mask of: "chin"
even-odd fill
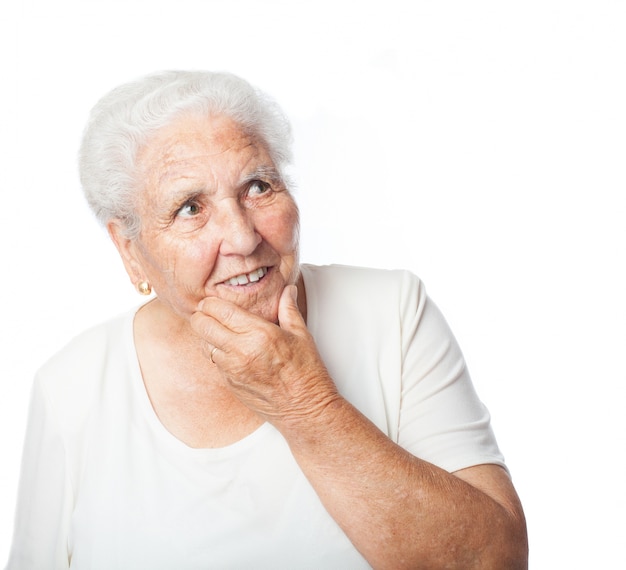
[[[256,315],[270,322],[277,324],[278,322],[278,298],[273,304],[267,304],[257,305],[253,306],[248,309],[251,313]]]

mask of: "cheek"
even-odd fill
[[[258,227],[266,239],[281,256],[290,255],[297,255],[299,240],[299,216],[297,206],[291,200],[281,208],[274,211],[265,216],[262,222]]]
[[[202,240],[175,240],[166,243],[162,242],[144,251],[144,258],[152,270],[155,286],[159,281],[168,288],[180,287],[189,290],[201,289],[215,262],[215,254],[211,250],[210,246]]]
[[[185,286],[193,291],[203,291],[207,280],[214,268],[217,255],[216,247],[211,247],[211,243],[199,238],[194,240],[190,240],[179,248],[176,258],[176,269],[173,278],[179,282],[183,282]]]
[[[271,220],[269,220],[268,227],[271,228],[273,241],[271,244],[273,248],[281,257],[281,267],[280,271],[286,284],[295,282],[299,273],[299,217],[297,208],[294,203],[291,207],[286,208],[283,212],[278,214]]]

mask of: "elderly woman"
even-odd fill
[[[310,569],[405,568],[525,568],[527,547],[524,515],[490,428],[489,415],[474,392],[460,350],[439,311],[427,297],[420,280],[406,272],[298,264],[298,211],[284,173],[290,159],[288,123],[274,103],[235,75],[198,72],[166,72],[115,89],[95,106],[81,148],[81,179],[89,203],[109,233],[138,292],[152,297],[136,310],[81,334],[42,368],[34,383],[10,568],[29,570],[46,568],[171,570],[219,568]]]

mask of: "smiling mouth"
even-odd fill
[[[224,285],[239,286],[243,286],[258,282],[260,280],[268,273],[268,267],[263,267],[246,274],[242,274],[231,278],[223,282]]]

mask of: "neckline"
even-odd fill
[[[142,416],[146,423],[152,436],[175,452],[187,455],[194,455],[200,458],[209,459],[213,458],[220,459],[238,455],[246,450],[271,429],[276,429],[267,422],[263,423],[241,439],[225,446],[212,448],[195,448],[188,445],[170,432],[162,423],[158,417],[151,403],[144,383],[134,338],[134,322],[136,314],[144,305],[140,305],[128,314],[124,329],[124,344],[128,347],[127,354],[132,386]]]
[[[206,459],[232,457],[244,452],[271,431],[278,432],[268,421],[263,423],[241,439],[225,446],[212,448],[195,448],[188,445],[173,434],[165,427],[158,417],[152,405],[145,386],[142,374],[134,336],[134,326],[135,318],[140,309],[152,301],[152,298],[129,312],[124,328],[124,343],[127,348],[128,361],[133,389],[139,405],[141,414],[145,420],[153,436],[173,451]],[[311,267],[307,264],[300,264],[300,273],[303,280],[307,306],[307,328],[312,332],[317,328],[317,310],[316,292],[310,275]]]

